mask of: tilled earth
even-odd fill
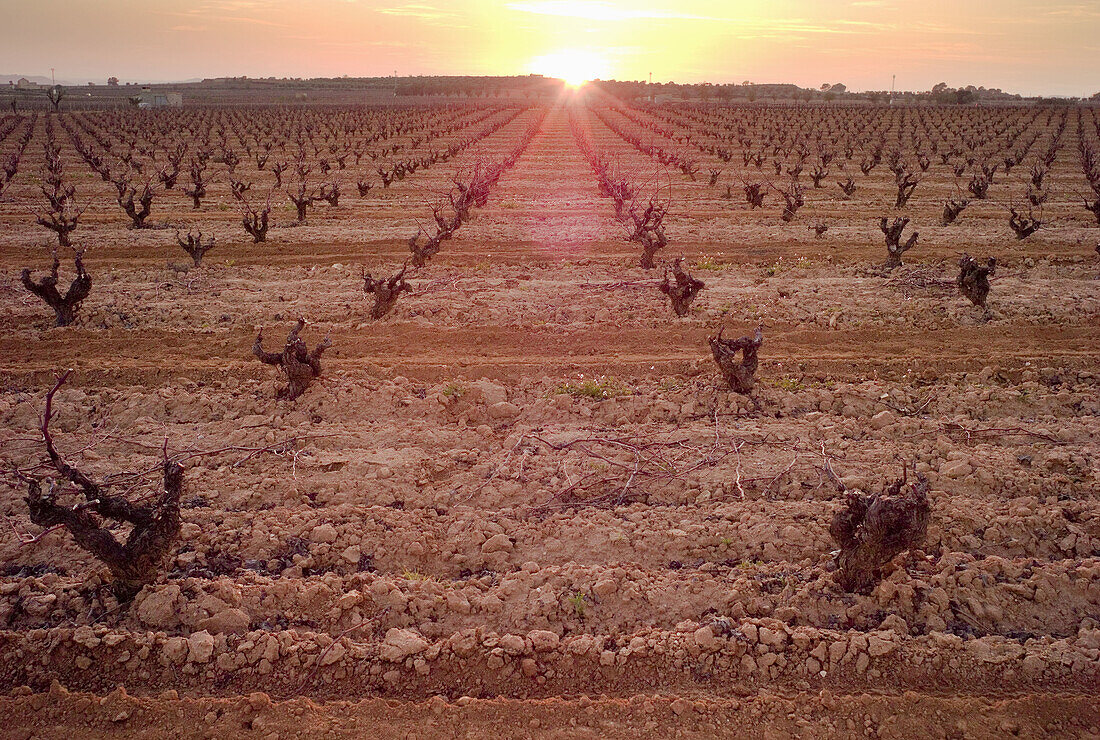
[[[871,265],[885,255],[876,225],[892,183],[886,172],[856,204],[813,192],[796,222],[783,225],[775,208],[750,212],[701,182],[675,181],[666,258],[678,257],[707,284],[687,318],[676,319],[597,188],[558,105],[523,156],[384,320],[370,322],[360,272],[391,272],[407,256],[405,241],[455,167],[440,166],[290,226],[294,213],[280,202],[268,244],[249,243],[222,182],[200,212],[176,192],[155,203],[153,219],[218,235],[203,267],[185,269],[171,229],[127,231],[105,185],[85,171],[77,186],[91,204],[76,238],[87,245],[93,289],[74,327],[51,329],[46,307],[21,290],[19,269],[47,266],[45,233],[27,215],[38,191],[25,172],[1,201],[0,453],[7,468],[32,468],[44,459],[38,418],[56,370],[76,370],[55,399],[54,437],[66,459],[93,475],[156,470],[163,446],[186,460],[182,537],[161,578],[125,608],[108,594],[106,571],[59,530],[44,535],[28,521],[24,486],[8,475],[0,499],[0,688],[5,737],[391,735],[621,737],[677,735],[959,737],[1100,735],[1100,391],[1100,269],[1093,250],[1100,231],[1070,217],[1018,243],[997,211],[972,206],[958,226],[937,226],[947,182],[923,182],[907,212],[923,233],[902,269],[883,275]],[[879,491],[907,468],[931,481],[932,519],[924,549],[899,556],[890,575],[868,595],[846,594],[833,581],[829,521],[847,490]],[[274,398],[284,381],[250,355],[258,326],[273,349],[301,315],[309,345],[331,336],[321,379],[293,404]],[[707,336],[746,334],[763,324],[765,339],[753,398],[725,391],[709,354]],[[963,251],[1000,262],[987,313],[955,294],[953,260]],[[655,166],[592,116],[592,139],[638,173]],[[528,111],[459,158],[502,157],[536,111]],[[806,227],[821,215],[832,223],[822,240]],[[1054,172],[1072,172],[1072,143]]]

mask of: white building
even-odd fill
[[[137,100],[137,108],[182,107],[183,102],[181,93],[161,91],[153,91],[148,88],[144,88],[141,92],[133,97]]]

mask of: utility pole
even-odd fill
[[[893,75],[892,76],[891,95],[892,97],[895,91],[896,79],[896,74],[895,74]]]
[[[51,83],[56,86],[55,71],[53,67],[52,66],[51,69]]]

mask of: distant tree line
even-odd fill
[[[999,89],[972,86],[951,88],[945,83],[939,83],[931,91],[915,92],[868,91],[857,93],[851,92],[844,83],[824,83],[818,89],[805,88],[792,84],[754,84],[748,81],[738,84],[710,84],[649,83],[634,81],[600,80],[595,83],[608,93],[625,100],[650,98],[683,99],[723,102],[765,100],[787,100],[800,102],[823,101],[858,101],[882,102],[892,98],[912,102],[934,102],[940,104],[964,105],[984,101],[1004,101],[1023,100],[1021,96],[1006,93]]]

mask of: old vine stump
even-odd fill
[[[926,478],[919,474],[915,483],[908,486],[903,478],[896,481],[879,494],[870,495],[854,492],[848,494],[844,507],[834,515],[829,530],[831,536],[841,548],[836,560],[836,580],[845,591],[868,593],[882,579],[885,569],[897,554],[919,546],[925,541],[930,514],[930,505],[927,495],[929,488]]]
[[[287,376],[289,382],[288,387],[278,391],[278,399],[295,400],[305,391],[313,379],[321,375],[321,366],[320,359],[323,352],[331,346],[331,341],[328,337],[311,352],[299,335],[306,323],[301,317],[296,326],[289,334],[282,353],[265,352],[262,345],[262,329],[258,334],[253,346],[253,353],[261,362],[279,367]]]

